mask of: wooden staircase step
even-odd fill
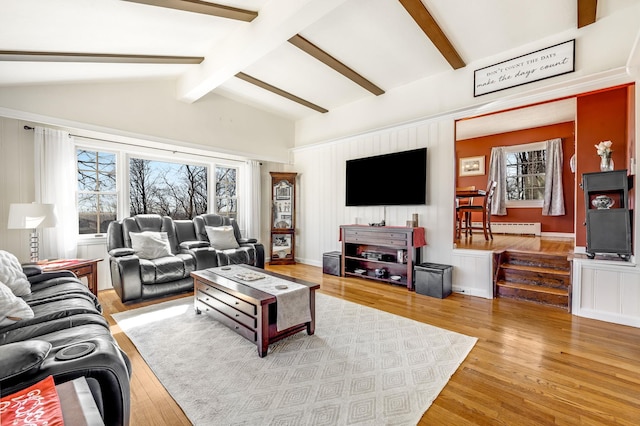
[[[504,252],[503,257],[503,262],[511,264],[527,265],[551,268],[558,270],[563,270],[570,271],[570,263],[567,258],[567,254],[557,254],[537,253],[513,251],[509,250]]]
[[[497,286],[503,288],[508,288],[520,290],[524,290],[533,292],[549,294],[558,295],[568,295],[568,290],[551,287],[541,286],[522,283],[509,282],[501,280],[497,282]]]
[[[561,308],[565,309],[569,309],[569,294],[568,290],[549,287],[545,287],[528,284],[501,281],[497,281],[496,291],[498,296],[528,301]]]
[[[523,271],[528,271],[537,273],[542,274],[549,274],[570,277],[570,270],[562,270],[546,267],[537,266],[529,265],[524,265],[508,263],[502,263],[501,266],[502,269],[507,269]]]

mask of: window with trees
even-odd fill
[[[174,219],[191,219],[197,215],[206,213],[208,204],[207,189],[207,167],[198,165],[174,163],[138,158],[130,158],[129,165],[129,183],[130,215],[153,213],[170,216]]]
[[[112,153],[92,151],[78,148],[77,153],[78,196],[79,234],[93,234],[106,232],[109,222],[116,219],[117,209],[116,154]]]
[[[515,146],[511,148],[505,153],[506,171],[506,197],[507,203],[524,204],[534,205],[541,204],[544,198],[546,165],[546,150],[543,143],[541,147],[536,144],[531,144],[524,146]]]
[[[199,164],[192,161],[193,157],[175,155],[166,161],[162,159],[149,159],[154,153],[151,149],[147,158],[141,154],[129,156],[125,150],[114,143],[113,152],[104,152],[89,140],[86,145],[77,147],[78,206],[80,234],[88,235],[105,233],[110,222],[120,217],[151,213],[170,216],[175,219],[191,219],[197,215],[212,212],[238,219],[238,178],[242,168],[233,165],[233,161],[218,163],[206,160]]]
[[[215,166],[215,212],[218,214],[230,217],[237,219],[237,215],[238,211],[237,206],[237,181],[238,169],[233,167]]]

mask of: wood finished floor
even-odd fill
[[[566,254],[573,253],[574,249],[574,238],[563,238],[559,237],[555,238],[515,235],[494,234],[494,238],[487,241],[481,233],[475,233],[473,237],[469,238],[462,237],[461,239],[454,241],[457,249],[490,250],[496,251],[503,250],[509,250],[535,252],[542,252],[552,254]]]
[[[320,268],[303,265],[267,267],[270,270],[321,284],[320,292],[478,338],[478,342],[421,420],[420,425],[640,425],[640,329],[572,316],[563,310],[509,299],[488,300],[456,293],[442,300],[408,292],[406,288],[355,278],[341,278],[322,274]],[[117,341],[130,357],[133,363],[131,425],[189,425],[189,421],[152,373],[135,348],[111,318],[112,314],[159,301],[123,306],[113,290],[100,291],[100,299]]]

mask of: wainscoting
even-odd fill
[[[640,269],[635,263],[612,260],[595,260],[577,258],[573,259],[573,288],[572,311],[574,315],[625,325],[640,327]]]

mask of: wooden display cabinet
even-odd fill
[[[297,173],[281,172],[270,172],[272,179],[272,195],[271,234],[271,249],[270,264],[295,264],[295,217],[296,179]]]
[[[379,227],[356,225],[342,225],[340,228],[342,244],[341,269],[342,276],[355,276],[405,286],[412,291],[414,287],[414,279],[413,275],[414,261],[420,258],[419,249],[422,244],[418,246],[414,245],[414,233],[420,228],[390,227]]]
[[[632,253],[631,226],[632,213],[629,209],[628,191],[632,186],[632,179],[627,174],[627,170],[585,173],[582,178],[582,185],[585,197],[587,242],[586,253],[589,258],[594,258],[597,253],[613,253],[628,261]]]

